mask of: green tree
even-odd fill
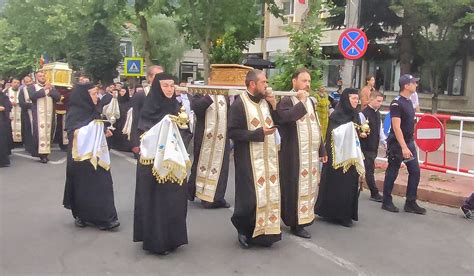
[[[9,0],[6,4],[1,15],[9,25],[8,39],[17,39],[21,40],[21,45],[16,45],[12,51],[19,55],[25,53],[25,49],[35,58],[37,63],[41,54],[46,53],[51,61],[65,60],[76,69],[81,68],[85,59],[86,49],[85,44],[80,42],[85,40],[87,35],[98,21],[116,34],[120,34],[124,17],[126,0],[70,0],[66,1],[58,0]],[[0,52],[1,57],[7,53]]]
[[[321,0],[310,0],[308,4],[309,8],[308,12],[301,25],[290,25],[287,29],[290,35],[289,51],[279,55],[276,61],[277,66],[282,71],[271,80],[274,89],[279,90],[289,90],[292,86],[291,77],[295,70],[299,68],[304,67],[310,70],[312,82],[311,87],[315,89],[321,86],[321,80],[323,63],[321,49],[319,42],[321,40],[323,24],[320,19],[321,5]]]
[[[186,43],[180,33],[177,25],[174,19],[163,14],[158,14],[147,19],[147,25],[150,27],[147,35],[149,39],[150,46],[148,57],[150,61],[148,64],[152,64],[154,63],[162,65],[167,71],[171,72],[175,69],[176,63],[183,55],[187,47]],[[139,49],[139,53],[143,53],[145,46],[144,48],[143,34],[135,35],[134,40]],[[143,54],[141,55],[145,56],[147,55]]]
[[[197,44],[202,52],[203,56],[204,70],[204,79],[207,83],[210,71],[210,59],[212,42],[221,38],[228,31],[234,29],[236,30],[235,34],[239,41],[247,44],[253,41],[257,35],[263,19],[258,14],[258,8],[255,4],[255,0],[242,0],[237,3],[233,0],[182,0],[177,10],[177,14],[180,20],[182,28],[186,35],[191,45]],[[264,0],[269,10],[276,15],[280,17],[281,11],[273,0]]]
[[[22,77],[32,71],[35,65],[35,56],[24,44],[19,37],[16,37],[11,31],[12,28],[5,19],[0,19],[0,32],[3,36],[0,36],[0,78],[6,78],[10,76]]]
[[[457,60],[463,57],[462,51],[459,51],[462,45],[468,45],[467,41],[464,41],[469,33],[469,26],[474,23],[474,14],[472,11],[472,0],[452,0],[448,2],[441,0],[435,1],[419,0],[414,3],[413,11],[418,15],[414,18],[420,27],[415,37],[415,44],[417,53],[423,60],[423,67],[428,77],[429,87],[433,94],[432,99],[432,112],[436,113],[438,109],[438,96],[446,87],[446,83],[441,85],[443,76],[448,74],[447,73]]]
[[[236,31],[234,30],[230,30],[221,37],[212,42],[210,50],[210,62],[213,64],[231,64],[240,63],[243,58],[243,51],[247,49],[247,44],[240,43],[239,44],[235,35]]]
[[[118,74],[117,67],[122,58],[119,47],[119,40],[117,36],[109,30],[101,23],[97,22],[90,31],[86,34],[86,45],[84,65],[85,71],[92,77],[94,81],[100,81],[103,83],[111,83]]]

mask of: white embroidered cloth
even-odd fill
[[[89,124],[80,128],[75,130],[73,143],[72,156],[75,161],[83,161],[89,159],[91,164],[97,169],[97,164],[106,170],[109,170],[110,166],[110,157],[107,143],[106,138],[104,132],[104,123],[99,121],[91,121]]]
[[[191,164],[189,157],[176,124],[170,118],[168,114],[162,120],[143,135],[140,146],[140,164],[147,165],[153,164],[152,171],[158,182],[161,183],[168,181],[176,182],[182,184],[187,175],[187,171]]]
[[[332,164],[333,168],[337,169],[342,167],[344,174],[353,164],[356,168],[357,172],[361,175],[365,174],[364,159],[363,153],[362,153],[359,139],[353,123],[350,122],[333,129],[332,134],[331,149],[332,147],[333,160]]]
[[[131,130],[133,118],[133,108],[130,108],[127,113],[126,122],[125,120],[124,126],[122,130],[122,133],[126,135],[127,135],[127,139],[130,140]]]

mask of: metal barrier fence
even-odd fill
[[[428,161],[428,152],[425,152],[425,160],[420,160],[420,151],[417,146],[418,153],[418,157],[420,165],[420,168],[444,173],[449,174],[471,177],[474,178],[474,169],[461,168],[461,159],[463,144],[463,140],[464,122],[474,122],[474,117],[457,116],[442,114],[432,114],[443,123],[444,130],[446,130],[447,121],[453,121],[460,122],[459,135],[456,166],[451,166],[446,164],[446,133],[448,132],[444,131],[443,144],[443,164],[433,163]],[[417,121],[425,114],[423,113],[416,113]],[[387,161],[387,158],[377,157],[378,160]],[[381,114],[385,116],[389,113],[385,111],[381,111]]]

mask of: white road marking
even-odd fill
[[[14,152],[11,154],[21,157],[26,158],[32,160],[39,161],[39,158],[37,157],[33,157],[30,155]],[[55,165],[59,165],[62,164],[67,161],[67,156],[56,161],[49,161],[48,163]]]
[[[293,241],[300,246],[311,251],[312,252],[343,268],[352,272],[360,276],[369,275],[362,270],[356,265],[353,263],[335,255],[335,254],[328,250],[324,248],[319,246],[313,242],[306,241],[300,238],[289,235],[287,238],[291,239]],[[120,157],[124,158],[129,162],[136,165],[136,160],[120,152],[113,150],[109,150],[114,154]],[[227,209],[233,213],[235,208],[231,207]]]
[[[115,150],[111,149],[110,152],[117,156],[124,158],[124,159],[130,163],[134,164],[135,166],[137,162],[137,160],[133,158],[132,158],[129,156],[125,154]]]
[[[328,250],[324,248],[319,246],[313,242],[310,242],[301,238],[296,237],[291,235],[284,237],[290,239],[300,246],[311,251],[312,252],[343,268],[355,273],[360,276],[364,276],[368,274],[359,268],[353,263],[335,255],[335,254]],[[227,209],[233,213],[235,208],[231,207]]]
[[[56,165],[62,164],[67,161],[67,157],[63,157],[65,158],[62,158],[56,161],[49,161],[49,163]]]

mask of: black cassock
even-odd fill
[[[233,140],[234,144],[235,182],[235,206],[233,215],[231,220],[238,233],[245,235],[251,243],[268,246],[275,242],[281,240],[281,234],[263,235],[252,238],[255,226],[256,218],[256,196],[254,180],[252,169],[250,147],[249,142],[264,142],[265,137],[262,128],[252,131],[248,130],[245,108],[241,98],[237,97],[233,104],[231,105],[230,110],[228,126],[228,132],[229,138]],[[272,118],[275,123],[279,122],[278,114],[272,111]],[[249,98],[255,103],[259,103],[260,99],[249,94]]]
[[[91,88],[88,83],[82,85],[78,85],[72,93],[70,101],[70,108],[67,114],[65,126],[68,134],[69,141],[67,155],[66,179],[63,203],[64,207],[71,210],[74,218],[79,218],[86,222],[94,224],[98,226],[105,226],[118,219],[114,201],[113,183],[110,169],[109,171],[99,166],[95,170],[89,160],[82,161],[74,161],[72,158],[72,150],[74,142],[74,131],[90,123],[92,120],[100,118],[100,114],[89,95],[87,90]]]
[[[198,94],[193,96],[191,103],[191,107],[196,115],[197,120],[194,132],[194,161],[191,170],[191,174],[188,181],[188,196],[190,200],[194,200],[196,189],[196,185],[197,167],[201,150],[205,128],[206,110],[214,101],[208,96],[200,95]],[[222,165],[216,190],[214,197],[214,202],[212,203],[203,202],[203,205],[211,207],[225,204],[225,200],[224,198],[226,190],[228,178],[229,166],[230,144],[229,138],[227,137],[224,150],[224,155]],[[229,107],[228,101],[227,99],[228,109]]]
[[[120,112],[120,117],[114,125],[115,129],[113,132],[113,136],[109,138],[108,142],[110,142],[110,147],[117,150],[122,151],[131,151],[131,144],[128,139],[127,135],[122,133],[123,128],[127,119],[127,113],[132,106],[130,98],[128,88],[124,96],[118,95],[118,99]]]
[[[6,166],[10,164],[9,156],[11,152],[11,147],[12,137],[10,115],[9,116],[12,106],[8,96],[1,92],[0,93],[0,105],[6,109],[0,112],[0,167]]]
[[[32,125],[32,118],[29,117],[32,116],[32,102],[26,102],[25,95],[28,91],[26,87],[21,90],[19,97],[19,103],[21,107],[21,119],[22,129],[21,127],[22,135],[22,140],[26,151],[32,155],[36,155],[34,141]]]
[[[350,108],[349,97],[346,89],[341,96],[340,102],[333,113],[330,115],[326,141],[326,150],[328,154],[328,161],[324,164],[322,169],[320,185],[318,197],[315,208],[316,214],[327,219],[342,222],[354,220],[358,220],[359,175],[354,165],[352,166],[344,173],[342,168],[334,169],[332,165],[333,160],[333,156],[331,148],[331,142],[333,134],[333,130],[343,124],[350,122],[360,123],[358,114],[355,110]],[[352,94],[356,94],[358,90],[353,90]]]
[[[158,183],[152,172],[152,168],[153,164],[144,165],[137,161],[133,238],[133,242],[143,242],[143,249],[158,254],[173,250],[180,246],[188,243],[186,222],[187,208],[186,183],[182,185],[171,181],[162,183]],[[180,107],[175,95],[171,98],[166,98],[163,93],[160,86],[159,80],[166,80],[172,78],[166,74],[161,73],[156,75],[150,92],[147,97],[147,101],[144,103],[138,125],[138,137],[143,133],[151,128],[162,120],[165,115],[170,114],[176,115]]]
[[[296,122],[298,120],[305,116],[307,112],[305,105],[300,101],[294,106],[291,97],[283,97],[279,103],[277,109],[281,120],[281,124],[279,129],[281,137],[281,150],[279,155],[281,196],[281,204],[282,220],[287,226],[294,227],[298,226],[298,213],[297,208],[298,204],[300,168],[298,136]],[[319,157],[325,155],[324,146],[322,142],[319,151]],[[300,225],[301,226],[306,226],[312,223]]]
[[[138,125],[141,113],[141,111],[147,95],[146,95],[144,91],[138,91],[140,92],[135,92],[133,96],[132,95],[131,104],[133,109],[132,114],[133,112],[133,118],[132,122],[130,139],[131,147],[139,147],[140,145],[140,136],[138,132]]]

